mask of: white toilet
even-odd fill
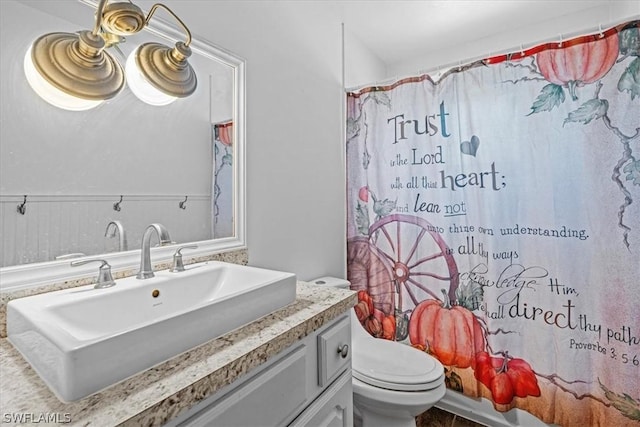
[[[362,326],[356,316],[355,311],[351,309],[353,391],[354,413],[361,417],[363,427],[415,427],[415,417],[429,409],[445,395],[444,374],[444,368],[438,360],[427,354],[405,344],[372,337]],[[329,277],[322,277],[311,282],[318,285],[331,286],[349,289],[350,283],[346,280]]]

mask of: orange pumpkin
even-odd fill
[[[415,347],[424,346],[428,352],[440,360],[444,365],[455,366],[462,368],[475,367],[475,353],[485,350],[485,341],[483,329],[476,317],[467,309],[461,306],[451,306],[447,293],[442,289],[446,301],[442,302],[435,300],[426,300],[419,303],[412,312],[409,325],[409,335],[411,344]]]
[[[396,320],[394,315],[383,315],[382,322],[382,338],[394,341],[396,338]]]
[[[373,302],[371,298],[367,292],[363,290],[357,292],[359,302],[354,307],[358,320],[362,323],[373,313],[374,307]]]
[[[383,331],[383,326],[378,318],[373,315],[368,316],[362,323],[365,329],[375,338],[379,338],[383,337],[384,329]]]
[[[359,301],[354,308],[357,317],[360,322],[369,333],[376,338],[381,338],[389,340],[395,340],[395,335],[396,325],[395,316],[391,315],[387,315],[382,311],[375,308],[373,300],[367,291],[361,290],[357,293]]]
[[[583,43],[575,44],[565,48],[543,50],[536,55],[536,61],[540,71],[547,81],[562,86],[567,86],[573,99],[576,100],[575,87],[594,82],[604,76],[613,66],[618,56],[619,50],[618,34],[613,34],[604,38]]]

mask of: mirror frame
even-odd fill
[[[182,242],[178,244],[153,248],[152,253],[152,264],[170,262],[177,247],[189,244],[196,244],[199,248],[189,251],[188,258],[199,257],[246,249],[246,190],[245,186],[246,102],[246,60],[194,34],[190,46],[194,53],[222,63],[232,68],[234,77],[233,111],[234,129],[233,199],[234,221],[234,235],[230,237],[192,242]],[[69,259],[18,265],[0,268],[0,291],[15,291],[55,283],[94,276],[96,275],[96,266],[92,264],[71,268]],[[82,257],[77,259],[104,259],[108,261],[114,273],[132,269],[136,271],[140,264],[141,249],[122,252],[115,252]],[[155,18],[144,30],[174,43],[184,38],[182,31],[159,18]],[[83,5],[97,8],[97,2],[90,0],[77,0]]]

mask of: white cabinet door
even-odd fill
[[[305,357],[305,346],[297,349],[235,390],[195,416],[187,420],[185,424],[191,427],[248,427],[283,426],[293,417],[302,410],[307,403],[304,380],[306,368]]]
[[[289,427],[353,427],[352,379],[351,369],[348,369],[330,386],[297,418],[293,422]]]

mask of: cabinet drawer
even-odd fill
[[[348,367],[350,367],[351,357],[351,337],[350,316],[346,316],[335,323],[329,328],[319,334],[317,338],[318,358],[318,386],[323,387],[329,384],[336,378]]]

